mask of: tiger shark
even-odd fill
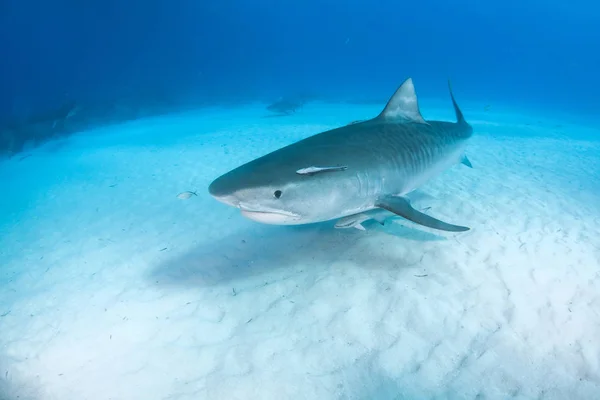
[[[448,86],[457,121],[453,122],[425,120],[421,114],[412,78],[408,78],[395,92],[379,115],[373,118],[319,133],[274,151],[240,166],[215,179],[208,187],[209,193],[218,201],[239,209],[244,217],[261,223],[279,225],[299,225],[339,219],[338,225],[347,225],[342,219],[353,221],[350,225],[356,225],[378,210],[386,210],[422,226],[449,232],[463,232],[471,228],[445,222],[415,209],[408,198],[410,193],[451,167],[460,163],[472,167],[465,153],[466,146],[474,131],[466,121],[455,99],[450,82]]]

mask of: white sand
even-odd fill
[[[509,399],[591,399],[600,394],[600,134],[592,129],[537,118],[463,110],[477,131],[468,153],[475,169],[457,166],[423,188],[422,205],[432,207],[429,212],[449,222],[472,227],[464,234],[439,234],[398,219],[384,227],[369,223],[367,231],[333,229],[332,224],[298,227],[276,227],[257,224],[210,198],[205,190],[212,179],[247,160],[325,129],[375,115],[380,106],[312,104],[294,117],[266,118],[263,106],[238,110],[207,109],[199,112],[146,120],[94,131],[32,151],[31,157],[0,162],[0,284],[0,399],[152,400],[157,399]],[[438,113],[422,104],[426,118],[453,118],[450,103]],[[199,195],[180,201],[177,193],[196,190]]]

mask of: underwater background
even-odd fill
[[[3,0],[0,15],[2,65],[0,103],[3,118],[51,108],[68,100],[93,105],[127,101],[140,107],[158,102],[192,105],[256,101],[298,91],[329,99],[385,101],[403,78],[410,75],[418,82],[421,98],[445,97],[443,82],[450,77],[462,92],[463,101],[495,102],[509,108],[593,115],[599,108],[600,31],[597,27],[600,11],[595,2],[578,0],[570,1],[512,0],[485,2],[471,0],[398,2],[394,1],[255,1],[122,1],[82,2],[63,0],[51,2]]]
[[[0,0],[0,400],[309,399],[596,399],[600,390],[600,179],[600,5],[590,1],[321,1],[155,1]],[[366,220],[362,229],[336,229],[335,221],[292,227],[258,224],[209,196],[208,187],[215,178],[262,155],[315,134],[378,115],[399,85],[412,76],[424,119],[456,122],[447,82],[474,133],[466,151],[473,168],[457,165],[431,180],[411,196],[415,207],[445,220],[470,226],[469,232],[441,233],[392,216],[382,224]]]

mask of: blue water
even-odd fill
[[[499,103],[518,108],[566,111],[593,116],[599,107],[600,71],[600,6],[591,1],[508,1],[484,2],[477,0],[400,2],[396,1],[315,1],[242,0],[210,1],[181,0],[174,2],[153,0],[80,2],[69,0],[47,2],[28,0],[3,0],[0,6],[0,41],[1,67],[0,116],[22,115],[54,107],[69,98],[83,104],[106,104],[126,98],[140,106],[157,101],[184,104],[269,100],[301,89],[325,98],[385,101],[396,86],[409,75],[416,80],[421,98],[446,96],[445,79],[452,78],[463,99]]]

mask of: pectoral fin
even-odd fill
[[[460,232],[469,230],[468,227],[459,226],[446,223],[414,209],[406,198],[395,196],[384,196],[377,202],[376,206],[385,209],[420,225],[435,229],[453,232]]]

